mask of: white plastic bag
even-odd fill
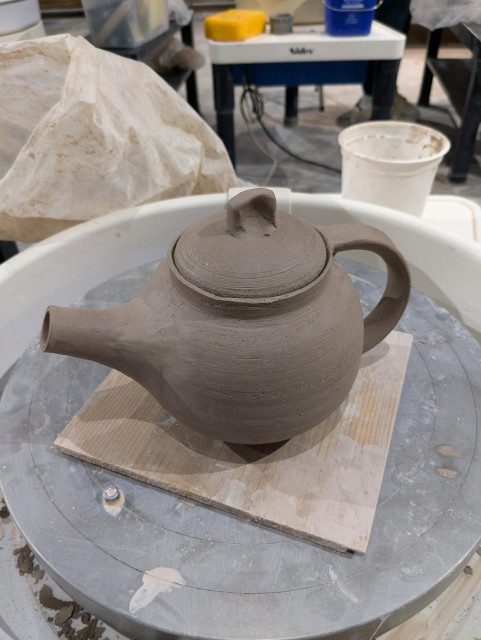
[[[0,75],[2,80],[0,106],[0,240],[36,241],[73,224],[120,209],[151,201],[193,194],[223,192],[239,183],[221,140],[187,103],[145,64],[97,49],[82,38],[61,35],[33,40],[0,45]]]
[[[412,16],[412,22],[420,25],[432,30],[456,25],[462,22],[481,22],[481,0],[411,0],[410,9]]]

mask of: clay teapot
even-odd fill
[[[320,227],[276,210],[276,197],[271,190],[256,188],[242,192],[230,200],[226,208],[191,225],[172,243],[166,259],[160,264],[139,295],[129,302],[108,310],[73,309],[50,306],[46,312],[41,333],[42,350],[93,360],[122,371],[142,385],[179,421],[211,437],[234,443],[267,443],[288,439],[317,425],[342,403],[356,378],[362,353],[374,347],[392,330],[403,313],[409,297],[410,279],[405,261],[385,233],[363,224],[342,224]],[[339,251],[364,248],[381,256],[387,265],[388,277],[383,298],[364,320],[360,302],[349,276],[333,258]]]

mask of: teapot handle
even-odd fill
[[[319,228],[333,256],[341,251],[350,250],[363,250],[372,251],[383,259],[387,267],[387,283],[382,297],[376,306],[364,320],[364,330],[363,353],[371,349],[388,335],[395,326],[402,315],[408,302],[410,290],[410,275],[406,262],[387,235],[377,229],[363,224],[349,223],[331,225]]]

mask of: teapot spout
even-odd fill
[[[48,306],[44,318],[40,336],[40,343],[42,351],[92,360],[116,369],[122,370],[125,357],[125,349],[118,349],[121,338],[119,334],[119,315],[122,315],[119,307],[105,310],[100,310],[69,308],[54,306]]]

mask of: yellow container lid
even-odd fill
[[[265,13],[261,11],[237,9],[232,9],[209,16],[205,20],[205,34],[208,39],[224,41],[231,41],[244,40],[260,34],[264,32],[266,17]]]

